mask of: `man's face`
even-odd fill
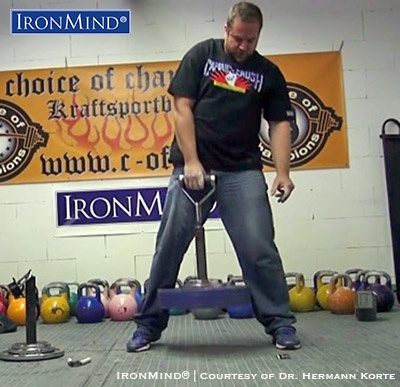
[[[240,18],[236,18],[231,27],[225,26],[225,44],[224,42],[225,51],[238,62],[243,62],[251,56],[255,50],[258,42],[260,31],[260,24],[256,21],[243,22]]]

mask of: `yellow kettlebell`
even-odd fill
[[[305,286],[305,281],[303,273],[296,273],[296,281],[295,286],[290,289],[289,293],[290,307],[293,312],[308,312],[314,310],[316,302],[315,298],[315,294],[313,290]]]
[[[294,286],[295,288],[296,282],[296,277],[298,273],[296,272],[289,272],[285,273],[285,280],[287,284],[288,291],[290,291]],[[294,279],[294,281],[292,280],[289,281],[289,279]]]
[[[316,293],[316,298],[318,306],[325,310],[329,310],[329,306],[328,299],[331,290],[330,281],[327,283],[322,280],[327,277],[331,277],[338,272],[330,270],[322,270],[315,273],[314,278],[314,286]]]
[[[42,302],[40,308],[40,314],[43,322],[50,324],[62,323],[67,321],[70,316],[70,308],[68,300],[69,298],[69,291],[68,284],[63,282],[51,282],[43,288],[42,293]]]

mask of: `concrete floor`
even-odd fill
[[[51,347],[64,351],[64,356],[52,360],[32,361],[0,361],[0,387],[40,387],[54,385],[77,387],[122,386],[265,386],[387,386],[399,385],[400,379],[400,309],[397,304],[390,313],[380,313],[376,322],[361,322],[351,315],[335,315],[327,311],[319,311],[297,314],[297,328],[304,347],[296,351],[278,351],[272,344],[269,337],[264,334],[262,326],[254,319],[237,320],[224,315],[215,321],[195,320],[192,314],[171,317],[170,324],[160,341],[154,345],[150,351],[134,354],[125,352],[125,344],[135,327],[135,322],[116,322],[108,320],[95,324],[79,324],[74,317],[64,324],[44,324],[39,321],[37,325],[37,343],[47,342]],[[0,351],[7,351],[16,343],[26,343],[26,327],[19,327],[16,333],[0,334]],[[78,360],[91,357],[91,363],[80,367],[68,367],[67,358]],[[288,359],[278,359],[278,354],[289,355]],[[335,377],[348,379],[326,379]]]

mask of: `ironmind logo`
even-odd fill
[[[39,10],[11,10],[10,17],[11,34],[130,34],[131,20],[131,10],[45,10],[41,9]]]
[[[163,187],[159,188],[152,188],[120,189],[90,191],[60,192],[56,192],[57,214],[57,227],[70,227],[74,226],[139,222],[159,221],[162,215],[167,193],[167,188]],[[209,218],[219,218],[219,213],[218,208],[214,205],[209,214]]]

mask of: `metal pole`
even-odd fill
[[[37,306],[36,293],[35,276],[31,276],[26,282],[26,311],[27,315],[26,326],[26,342],[28,345],[37,343],[36,320],[36,312]]]

